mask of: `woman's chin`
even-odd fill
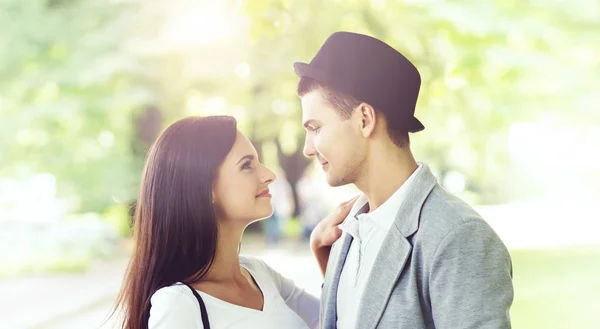
[[[268,211],[262,212],[257,217],[258,219],[256,220],[263,220],[268,218],[272,216],[274,212],[273,208],[271,207]]]

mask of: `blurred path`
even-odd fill
[[[96,262],[89,270],[82,273],[57,274],[0,280],[0,310],[2,310],[1,329],[98,329],[110,313],[119,290],[128,261],[127,254],[113,260]],[[313,294],[319,294],[321,281],[319,272],[312,260],[308,246],[292,241],[283,241],[278,247],[267,250],[261,236],[247,235],[242,244],[242,254],[260,257],[274,268],[290,278],[295,280],[297,284]],[[102,328],[113,328],[117,320],[113,317]]]
[[[119,290],[128,260],[127,251],[122,256],[114,260],[95,263],[88,271],[82,273],[58,274],[0,280],[0,291],[1,329],[98,329],[109,313]],[[590,244],[600,245],[600,207],[567,206],[550,208],[512,205],[480,207],[476,208],[497,232],[510,249],[539,248],[558,246]],[[256,256],[262,259],[285,276],[295,281],[297,285],[316,295],[320,294],[321,277],[307,245],[296,241],[284,241],[276,247],[266,246],[261,235],[248,234],[242,243],[242,254]],[[102,329],[112,328],[116,321],[112,319]]]

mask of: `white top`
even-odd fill
[[[262,311],[240,306],[223,301],[201,291],[198,292],[205,304],[211,329],[241,328],[280,329],[317,329],[319,324],[319,300],[314,296],[295,286],[293,282],[279,274],[258,258],[240,257],[240,263],[253,277],[265,297]],[[151,299],[151,307],[148,328],[153,329],[204,329],[199,304],[192,292],[187,286],[178,283],[171,286],[160,289],[154,293]]]
[[[354,236],[340,277],[337,296],[337,329],[354,329],[360,312],[361,300],[375,260],[388,233],[395,220],[400,207],[404,201],[416,174],[421,170],[423,164],[419,164],[415,171],[397,191],[380,206],[371,212],[357,214],[368,204],[368,199],[364,194],[359,197],[348,216],[339,227],[344,232]]]

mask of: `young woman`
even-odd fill
[[[123,316],[123,328],[132,329],[193,329],[214,328],[306,329],[318,327],[319,305],[318,299],[302,290],[258,259],[239,256],[239,245],[245,228],[253,222],[270,216],[273,211],[268,187],[275,179],[275,175],[258,161],[256,150],[245,136],[237,130],[235,118],[223,116],[189,117],[172,124],[159,137],[148,154],[135,215],[134,233],[135,247],[121,293],[117,302]],[[320,264],[327,261],[319,259]]]

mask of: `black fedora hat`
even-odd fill
[[[305,63],[294,63],[294,70],[299,77],[307,77],[328,85],[334,89],[348,94],[371,105],[384,113],[389,124],[397,128],[401,128],[409,132],[417,132],[423,130],[424,126],[414,115],[417,100],[421,82],[421,77],[416,67],[402,54],[381,40],[366,35],[348,32],[336,32],[329,37],[309,64]]]

